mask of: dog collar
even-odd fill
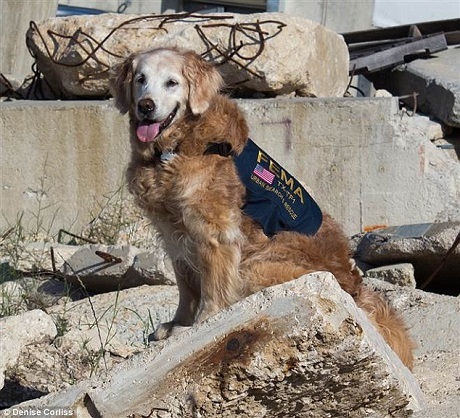
[[[231,144],[227,142],[223,142],[221,143],[209,143],[204,153],[204,155],[215,154],[225,157],[229,157],[230,156],[234,157],[236,154],[233,150]]]

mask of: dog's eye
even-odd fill
[[[145,83],[146,79],[144,74],[139,74],[136,78],[136,80],[135,78],[136,83],[143,84]]]
[[[176,86],[180,83],[177,80],[173,79],[169,79],[166,83],[166,87],[171,88]]]

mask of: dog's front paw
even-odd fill
[[[196,315],[194,323],[198,323],[203,322],[209,318],[209,317],[213,316],[222,310],[226,306],[220,306],[216,304],[210,303],[206,303],[208,304],[201,303]]]
[[[160,324],[152,334],[150,334],[148,340],[151,341],[158,341],[166,339],[171,335],[173,330],[176,323],[173,321],[169,322]]]
[[[191,327],[189,326],[183,326],[175,321],[160,324],[157,328],[153,333],[149,335],[148,340],[149,342],[156,341],[164,340],[168,338],[173,335],[177,335],[178,334]]]

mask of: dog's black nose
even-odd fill
[[[154,111],[155,107],[153,100],[149,99],[143,99],[139,101],[137,106],[138,108],[138,110],[141,114],[146,115],[151,112]]]

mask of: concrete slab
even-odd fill
[[[406,287],[394,286],[381,280],[365,278],[365,284],[380,292],[384,293],[396,310],[403,315],[410,332],[416,343],[415,353],[416,357],[415,366],[413,371],[420,384],[422,389],[428,400],[428,409],[413,413],[412,418],[460,418],[459,373],[460,343],[459,323],[460,319],[460,297],[440,295]]]
[[[424,59],[418,59],[406,65],[397,68],[391,71],[379,73],[371,78],[377,88],[383,88],[390,91],[394,95],[398,96],[409,95],[415,92],[419,94],[417,98],[417,108],[452,127],[460,127],[460,48],[451,48]],[[414,103],[413,98],[403,99],[412,107]]]
[[[60,272],[67,281],[77,286],[82,285],[89,292],[108,292],[133,287],[140,286],[145,283],[130,272],[136,256],[139,252],[137,248],[129,245],[119,246],[86,245],[82,247],[69,258],[63,265]]]
[[[453,246],[460,231],[460,222],[441,223],[397,226],[374,231],[364,235],[357,246],[355,257],[363,262],[378,266],[400,263],[411,263],[415,269],[415,277],[417,284],[421,286],[436,272],[435,276],[427,286],[426,290],[456,295],[460,294],[460,247],[455,247],[447,258],[447,254]]]
[[[429,141],[442,136],[441,126],[422,116],[411,117],[400,112],[396,98],[289,99],[238,100],[239,106],[245,111],[253,139],[292,174],[304,183],[323,209],[343,224],[348,234],[383,226],[453,220],[460,220],[458,205],[460,198],[460,163]],[[76,233],[90,223],[124,183],[124,172],[129,158],[128,119],[119,114],[109,101],[78,101],[71,102],[18,101],[0,103],[1,143],[0,232],[16,224],[21,213],[23,227],[39,229],[39,233],[55,233],[61,228]]]
[[[164,250],[159,244],[156,251],[144,252],[131,245],[92,245],[75,246],[79,249],[73,252],[71,256],[67,257],[58,270],[67,281],[76,286],[82,286],[89,292],[104,293],[139,286],[144,284],[155,285],[174,285],[176,281],[171,261],[166,255]]]
[[[129,156],[129,144],[127,138],[127,121],[107,102],[59,102],[37,101],[0,102],[1,128],[1,181],[0,202],[2,215],[0,222],[0,231],[18,223],[18,216],[23,215],[22,221],[26,229],[34,228],[40,234],[49,232],[55,233],[62,228],[69,231],[76,232],[89,223],[101,210],[107,202],[109,196],[124,185],[124,172]]]
[[[249,297],[195,326],[174,334],[167,341],[154,344],[152,349],[130,359],[101,378],[81,382],[60,392],[12,408],[7,412],[18,414],[26,409],[43,409],[61,405],[78,412],[78,416],[124,417],[129,416],[175,417],[192,416],[223,417],[248,416],[252,417],[273,416],[319,417],[330,415],[330,411],[351,411],[350,417],[381,417],[391,415],[395,417],[408,417],[413,411],[424,410],[426,401],[415,378],[387,345],[349,295],[342,291],[330,273],[322,272],[304,276],[297,280],[266,289]]]
[[[414,275],[414,268],[412,264],[408,263],[399,263],[370,269],[365,272],[366,277],[374,278],[386,281],[393,284],[414,288],[416,287],[416,283]]]
[[[55,16],[57,8],[58,0],[35,1],[25,0],[7,0],[0,3],[0,34],[1,38],[0,47],[0,72],[4,74],[15,74],[21,76],[32,73],[31,68],[34,61],[27,48],[25,40],[25,35],[31,20],[40,21]]]

